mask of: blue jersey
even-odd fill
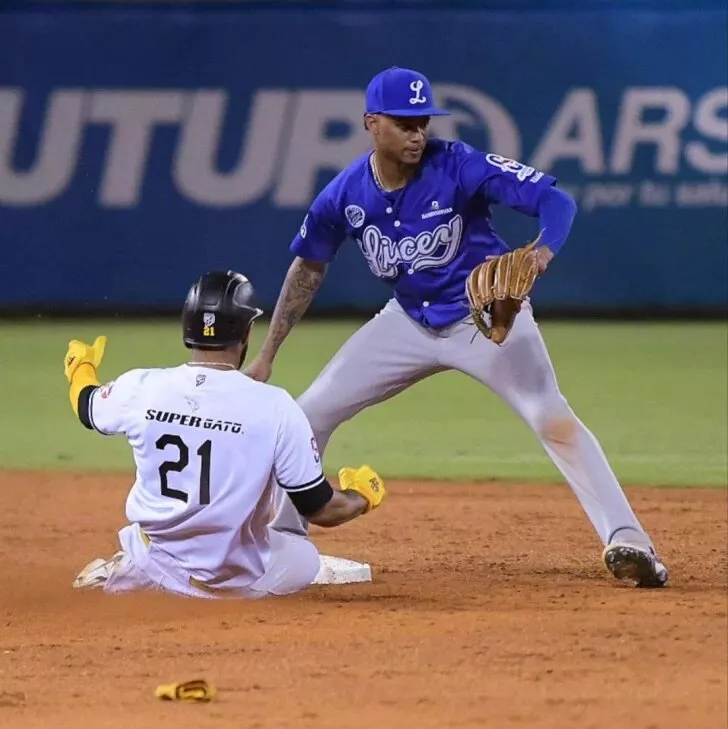
[[[415,177],[402,189],[392,192],[383,191],[375,181],[369,161],[370,153],[359,158],[332,180],[313,202],[291,247],[293,253],[305,259],[329,263],[345,239],[353,239],[365,257],[372,272],[392,287],[395,297],[411,318],[426,327],[439,328],[452,324],[467,315],[466,280],[473,268],[488,256],[505,252],[509,249],[491,225],[491,204],[501,204],[529,215],[537,215],[538,200],[544,190],[555,184],[555,178],[512,160],[493,154],[484,154],[463,143],[430,139]]]

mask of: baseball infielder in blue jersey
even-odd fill
[[[334,429],[360,411],[393,396],[426,377],[445,370],[457,370],[475,378],[505,400],[530,427],[573,490],[602,541],[605,565],[618,578],[646,588],[663,586],[669,576],[650,539],[633,512],[597,440],[572,411],[558,387],[550,359],[528,301],[524,302],[504,345],[474,334],[465,291],[468,274],[488,257],[509,251],[491,225],[491,205],[503,205],[537,218],[541,235],[535,255],[541,274],[567,238],[577,208],[572,198],[555,186],[556,178],[495,153],[484,154],[465,144],[428,137],[429,118],[449,113],[435,107],[429,79],[416,71],[394,67],[374,76],[367,89],[364,122],[373,139],[373,151],[359,158],[337,176],[314,200],[291,246],[295,258],[285,279],[262,350],[246,372],[255,379],[268,380],[279,347],[308,307],[321,284],[327,267],[346,238],[355,241],[374,275],[391,285],[393,296],[384,309],[358,331],[341,348],[299,400],[323,452]],[[273,524],[282,530],[307,531],[307,526],[283,494]]]

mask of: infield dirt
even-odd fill
[[[3,516],[0,520],[0,726],[4,729],[157,729],[171,725],[178,729],[416,729],[533,727],[539,729],[724,729],[728,721],[728,627],[726,490],[628,488],[629,497],[671,569],[670,588],[638,591],[615,582],[600,562],[601,545],[568,487],[503,484],[391,483],[389,500],[375,513],[336,530],[311,532],[322,552],[372,563],[373,584],[312,588],[294,597],[253,602],[199,601],[155,594],[114,597],[71,589],[72,578],[90,559],[115,552],[130,478],[89,474],[8,472],[0,474]],[[208,704],[171,704],[153,698],[157,684],[204,676],[218,688],[218,699]]]

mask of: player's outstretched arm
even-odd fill
[[[276,388],[278,392],[280,417],[273,463],[273,474],[279,486],[284,490],[299,513],[310,522],[323,527],[334,527],[347,522],[378,507],[386,495],[385,486],[380,476],[369,466],[365,464],[358,468],[343,468],[339,470],[339,489],[334,489],[325,476],[318,447],[309,422],[300,406],[286,390]]]
[[[324,506],[311,514],[303,514],[310,522],[322,527],[334,527],[347,522],[378,507],[386,494],[384,484],[380,476],[366,464],[357,469],[343,467],[339,472],[340,490],[332,489],[332,497]]]
[[[79,340],[72,340],[69,344],[64,360],[64,373],[69,384],[69,397],[72,409],[76,415],[85,410],[91,391],[100,385],[97,376],[97,369],[103,359],[106,343],[106,336],[98,336],[91,346]]]
[[[296,257],[290,267],[278,299],[265,340],[258,355],[245,370],[245,374],[259,381],[265,382],[270,378],[273,362],[281,345],[291,330],[307,310],[324,279],[327,264]]]
[[[141,380],[147,370],[131,370],[102,385],[98,379],[97,370],[103,358],[106,346],[106,336],[98,336],[91,346],[77,339],[70,342],[64,359],[64,373],[69,384],[69,396],[71,407],[84,427],[105,435],[126,434],[129,423],[130,404],[135,399]]]
[[[332,498],[326,505],[314,513],[308,515],[302,514],[308,521],[322,527],[335,527],[352,520],[365,513],[368,509],[368,503],[364,497],[355,492],[344,492],[332,489]]]

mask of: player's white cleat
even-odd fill
[[[91,589],[103,587],[110,576],[117,567],[124,562],[127,557],[125,552],[119,551],[109,559],[98,558],[93,560],[83,568],[73,581],[73,587],[77,589]]]
[[[320,555],[320,568],[318,573],[312,584],[316,585],[345,584],[371,582],[372,580],[370,564],[362,563],[342,558]]]
[[[660,561],[653,548],[624,542],[615,542],[604,548],[603,559],[607,568],[619,580],[633,583],[635,587],[650,588],[664,587],[668,580],[670,574],[664,564]]]

